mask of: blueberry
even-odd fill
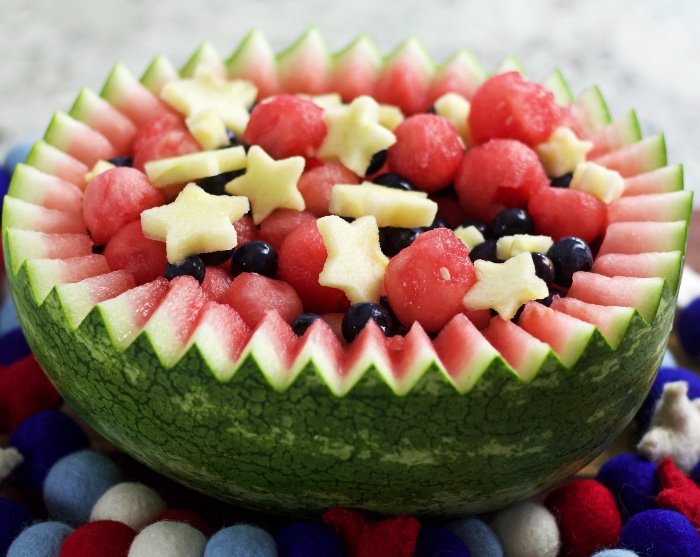
[[[535,268],[536,276],[543,280],[548,286],[554,281],[555,273],[554,265],[549,257],[544,254],[537,252],[532,252],[531,255]]]
[[[93,245],[92,249],[92,253],[95,254],[102,254],[104,251],[106,247],[106,245]]]
[[[208,266],[217,266],[222,264],[232,257],[235,249],[234,247],[229,250],[218,251],[199,254],[200,259]]]
[[[133,161],[132,157],[124,155],[125,156],[117,156],[112,158],[106,161],[118,167],[133,167]]]
[[[423,231],[427,231],[432,230],[438,228],[450,228],[448,222],[443,218],[437,215],[430,226],[421,228]]]
[[[369,302],[361,302],[350,307],[347,311],[343,319],[341,328],[343,336],[347,342],[352,342],[365,326],[370,319],[374,321],[387,336],[391,335],[392,322],[392,318],[389,312],[383,306]]]
[[[166,279],[171,280],[179,276],[189,275],[194,277],[201,284],[204,279],[206,270],[204,262],[197,256],[188,256],[180,265],[176,265],[169,263],[166,265],[164,274]]]
[[[458,227],[466,228],[470,226],[474,226],[485,238],[489,238],[490,231],[488,225],[482,221],[477,219],[465,218],[458,223]]]
[[[541,299],[537,299],[536,301],[548,307],[550,307],[554,297],[565,297],[565,294],[557,289],[549,288],[549,292],[547,296]]]
[[[523,209],[510,208],[502,211],[495,216],[490,226],[491,236],[497,238],[518,234],[532,234],[534,231],[534,222],[530,214]]]
[[[565,288],[571,286],[573,274],[578,271],[590,271],[593,264],[593,258],[592,253],[589,247],[584,241],[579,238],[573,237],[564,237],[553,244],[547,254],[553,263],[555,268],[555,274],[554,283]]]
[[[426,111],[426,113],[431,114],[437,114],[436,107],[433,105],[431,105]]]
[[[569,188],[573,175],[572,173],[568,173],[561,176],[549,179],[552,187],[565,188]]]
[[[384,173],[374,178],[372,183],[396,189],[408,191],[412,191],[416,189],[413,184],[401,175],[394,173]]]
[[[387,159],[388,151],[385,149],[375,153],[372,158],[366,170],[365,175],[370,175],[375,173],[379,171],[385,164]]]
[[[233,171],[220,174],[210,177],[201,179],[196,183],[205,191],[213,195],[227,195],[224,188],[228,182],[244,174],[246,170],[242,169],[241,170]]]
[[[405,335],[408,331],[403,325],[395,314],[386,296],[380,296],[380,305],[390,313],[392,325],[391,332],[389,336],[397,335]]]
[[[300,337],[304,334],[307,330],[316,320],[321,318],[321,316],[317,314],[311,313],[305,313],[296,317],[292,322],[291,327],[295,334]]]
[[[271,278],[276,275],[278,266],[278,257],[275,248],[267,242],[260,240],[256,240],[245,243],[236,250],[233,255],[231,265],[231,272],[234,278],[243,272],[256,273]]]
[[[496,263],[500,262],[497,256],[497,240],[489,239],[471,248],[469,255],[472,262],[479,260],[484,260]]]
[[[393,257],[403,249],[411,245],[421,232],[421,229],[413,228],[387,227],[379,227],[379,239],[382,252],[388,257]]]

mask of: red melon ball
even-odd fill
[[[248,242],[260,239],[260,236],[258,228],[254,223],[252,219],[249,215],[245,215],[233,224],[237,234],[237,247]]]
[[[528,211],[534,220],[536,232],[543,235],[551,236],[555,241],[568,236],[576,236],[589,244],[604,233],[607,223],[607,206],[595,196],[587,192],[563,188],[547,187],[535,192],[528,203]]]
[[[145,174],[135,169],[127,167],[116,167],[100,174],[88,183],[84,192],[82,208],[85,223],[95,244],[104,245],[122,228],[127,224],[139,219],[142,211],[165,204],[165,200],[161,192],[152,185]]]
[[[140,219],[126,225],[117,232],[108,242],[103,253],[111,270],[125,269],[131,272],[137,285],[141,285],[151,281],[163,275],[167,263],[166,246],[164,242],[146,238],[143,233]]]
[[[175,131],[188,132],[183,116],[169,112],[158,115],[146,121],[138,130],[132,142],[132,152],[137,152],[152,140],[165,134],[171,131]]]
[[[221,268],[207,266],[204,279],[201,285],[203,291],[213,301],[221,303],[225,303],[224,298],[233,280],[230,274],[225,270]],[[230,261],[225,264],[230,268]]]
[[[201,147],[188,131],[170,130],[161,135],[155,137],[143,145],[139,150],[134,152],[133,167],[144,172],[146,162],[189,154],[201,151]]]
[[[387,162],[392,171],[402,175],[422,191],[433,192],[447,187],[452,181],[462,160],[463,150],[455,127],[445,118],[432,114],[418,114],[405,119],[394,131],[397,141],[388,150]]]
[[[428,332],[438,332],[455,315],[464,311],[462,300],[465,294],[476,283],[476,276],[472,262],[469,257],[469,250],[463,242],[455,236],[453,231],[445,228],[438,228],[420,234],[410,246],[404,249],[391,259],[386,269],[384,284],[389,304],[400,321],[408,328],[416,321]]]
[[[298,188],[305,202],[305,210],[320,218],[330,214],[329,207],[332,189],[335,184],[358,184],[360,180],[355,174],[340,163],[329,163],[318,166],[304,172],[298,181]]]
[[[519,141],[507,139],[495,139],[473,148],[465,153],[455,177],[455,188],[460,204],[469,217],[476,218],[489,223],[497,213],[506,208],[526,208],[531,195],[540,189],[549,187],[550,183],[534,150]]]
[[[276,209],[266,218],[260,223],[259,238],[271,244],[278,252],[282,243],[287,236],[301,224],[307,222],[315,222],[317,219],[313,214],[307,211],[299,211],[292,209]]]
[[[532,147],[547,140],[553,131],[562,124],[567,114],[567,110],[556,103],[553,93],[539,84],[525,78],[515,71],[497,75],[485,81],[476,92],[472,100],[468,121],[473,140],[479,144],[495,138],[516,139]]]

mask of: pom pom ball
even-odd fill
[[[69,455],[61,459],[51,468],[44,482],[43,493],[45,505],[51,517],[68,523],[72,525],[80,525],[89,519],[91,510],[95,504],[108,489],[122,480],[121,473],[116,465],[106,456],[89,450],[83,450]]]
[[[477,518],[468,518],[455,521],[448,524],[447,527],[461,539],[469,549],[473,557],[503,557],[503,550],[499,541],[492,529],[483,521]]]
[[[31,513],[24,505],[14,500],[2,497],[0,497],[0,555],[5,555],[11,544],[24,528],[30,525],[33,520]]]
[[[36,524],[25,529],[13,542],[7,552],[7,557],[59,557],[64,542],[73,531],[73,528],[61,522],[53,522],[49,521]]]
[[[166,521],[159,521],[144,528],[134,539],[129,551],[128,557],[203,557],[207,541],[203,533],[186,523]]]
[[[636,454],[621,454],[607,461],[600,469],[596,477],[598,481],[608,488],[615,498],[623,521],[627,521],[630,517],[640,512],[657,508],[655,498],[660,488],[657,473],[657,465],[641,456]]]
[[[533,501],[523,501],[499,512],[495,517],[493,523],[493,528],[502,546],[505,555],[509,557],[557,557],[561,543],[559,530],[555,519],[551,512],[544,506]]]
[[[200,514],[194,512],[183,510],[173,509],[169,509],[159,515],[150,522],[152,524],[161,521],[169,521],[187,524],[200,531],[207,537],[211,536],[214,532],[214,530]]]
[[[218,531],[208,542],[203,557],[277,557],[278,553],[274,539],[268,532],[258,527],[246,524],[238,524]]]
[[[11,178],[17,164],[25,162],[37,139],[29,138],[21,140],[14,144],[12,148],[7,153],[4,162],[4,170]]]
[[[0,336],[0,366],[8,366],[29,355],[31,351],[28,345],[21,329],[13,329]]]
[[[330,528],[323,524],[317,523],[297,523],[286,527],[278,532],[275,538],[279,557],[306,557],[310,555],[317,557],[346,557],[346,552],[337,534]]]
[[[650,425],[654,412],[657,403],[661,398],[666,383],[680,381],[686,381],[688,384],[688,398],[692,400],[700,397],[700,376],[685,368],[675,367],[668,368],[662,367],[659,371],[648,394],[636,415],[636,419],[639,424],[642,431],[646,431]]]
[[[657,509],[642,512],[632,517],[623,527],[620,538],[619,547],[632,550],[648,557],[684,557],[700,555],[700,539],[696,530],[686,517],[675,511]]]
[[[121,522],[113,521],[94,521],[78,528],[66,539],[60,553],[60,557],[85,557],[89,556],[110,557],[125,557],[136,535],[134,530]]]
[[[676,330],[680,343],[686,353],[693,358],[700,358],[700,298],[696,298],[681,311],[678,320]]]
[[[608,549],[596,553],[590,557],[638,557],[638,554],[632,551],[624,549]]]
[[[57,410],[46,410],[33,415],[26,419],[14,430],[9,440],[9,446],[15,447],[24,458],[24,461],[14,472],[18,481],[24,486],[37,491],[41,491],[43,483],[51,467],[60,459],[74,452],[87,448],[89,444],[89,439],[77,423],[67,415]]]
[[[166,510],[167,506],[165,502],[156,491],[145,485],[139,483],[123,482],[111,487],[101,496],[92,508],[90,515],[90,520],[115,520],[124,523],[137,531],[141,529]]]
[[[470,551],[464,543],[459,537],[446,527],[432,526],[423,526],[419,531],[416,544],[415,553],[415,557],[439,557],[447,555],[451,557],[471,557]]]

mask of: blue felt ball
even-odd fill
[[[57,410],[47,410],[35,414],[27,418],[14,430],[9,441],[9,446],[15,447],[25,460],[15,469],[14,473],[19,482],[24,486],[37,491],[41,491],[44,480],[49,471],[57,461],[69,454],[86,448],[90,445],[88,437],[76,422],[66,414]]]
[[[21,329],[13,329],[0,336],[0,365],[4,366],[8,366],[28,355],[30,350],[23,333]]]
[[[59,557],[64,541],[74,530],[69,526],[60,522],[53,522],[49,521],[36,524],[27,528],[14,540],[7,553],[7,557]]]
[[[637,553],[626,549],[607,549],[602,551],[598,552],[590,557],[639,557]]]
[[[680,312],[676,330],[681,345],[686,353],[694,358],[700,358],[700,298],[696,298]]]
[[[677,367],[678,365],[676,360],[672,352],[667,349],[664,354],[664,356],[662,360],[661,367]]]
[[[215,533],[208,542],[205,549],[204,557],[277,557],[278,553],[274,539],[268,532],[258,527],[246,524],[238,524],[223,529]]]
[[[608,488],[615,498],[623,520],[626,521],[637,513],[657,508],[655,497],[659,494],[660,486],[657,474],[657,465],[636,454],[621,454],[607,461],[600,469],[596,476],[597,480]]]
[[[0,337],[12,330],[16,329],[20,329],[20,325],[17,316],[15,307],[12,298],[8,296],[0,309]]]
[[[14,500],[3,497],[0,497],[0,556],[4,556],[11,544],[23,530],[32,523],[33,518],[29,510],[22,504]]]
[[[688,396],[691,400],[696,398],[700,398],[700,376],[693,372],[687,369],[678,367],[662,367],[658,373],[647,396],[641,406],[635,418],[639,424],[642,431],[647,431],[652,418],[656,404],[662,396],[664,385],[669,382],[686,381],[689,387]]]
[[[93,507],[102,495],[111,487],[124,480],[117,465],[105,455],[89,450],[83,450],[65,456],[52,467],[45,479],[43,489],[44,503],[52,519],[63,521],[71,525],[78,526],[88,521]]]
[[[3,166],[6,172],[11,176],[13,173],[17,164],[25,162],[37,139],[28,138],[19,141],[10,149],[6,155]]]
[[[475,518],[465,518],[450,523],[446,526],[461,539],[470,550],[472,557],[503,557],[503,549],[497,537],[491,528],[482,520]]]
[[[4,167],[0,169],[0,203],[3,197],[7,194],[9,188],[10,182],[10,175],[5,171]]]
[[[620,536],[619,547],[632,550],[648,557],[687,557],[700,555],[700,539],[695,528],[685,516],[675,511],[657,509],[642,512],[634,516],[623,526]]]
[[[415,557],[441,557],[445,556],[456,557],[471,557],[470,551],[462,540],[448,528],[439,526],[422,526],[419,531],[416,543],[415,553]]]
[[[311,555],[315,557],[345,557],[346,553],[340,538],[333,530],[321,523],[295,523],[279,531],[275,537],[279,557],[307,557]]]

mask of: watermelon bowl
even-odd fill
[[[587,157],[620,174],[626,183],[623,196],[607,205],[606,222],[592,270],[575,274],[567,295],[546,306],[530,301],[517,322],[494,317],[478,327],[461,312],[434,335],[415,323],[405,336],[386,337],[371,322],[352,343],[343,343],[322,319],[299,337],[277,313],[271,312],[250,329],[225,305],[211,301],[192,277],[153,280],[137,286],[130,271],[110,268],[87,234],[80,207],[87,173],[96,162],[127,153],[138,129],[154,115],[171,111],[159,96],[165,84],[194,76],[201,67],[228,78],[244,78],[256,84],[259,99],[279,92],[319,94],[339,91],[346,101],[366,92],[408,114],[424,111],[441,95],[451,90],[471,99],[487,75],[467,50],[461,50],[441,65],[435,65],[417,41],[409,39],[384,59],[365,36],[332,57],[315,29],[277,56],[260,32],[251,32],[229,59],[225,60],[206,42],[178,72],[163,55],[156,58],[139,81],[117,64],[99,95],[84,89],[69,113],[57,113],[43,138],[16,172],[3,208],[3,247],[9,285],[26,338],[43,368],[70,405],[109,441],[152,468],[188,486],[234,504],[277,513],[316,516],[327,508],[346,506],[384,513],[445,517],[489,511],[530,496],[569,477],[602,452],[631,420],[653,382],[671,331],[692,198],[684,191],[681,166],[667,166],[663,135],[642,139],[634,111],[612,121],[597,87],[573,98],[558,71],[542,82],[575,123],[578,134],[594,143]],[[509,57],[493,74],[523,69]]]

